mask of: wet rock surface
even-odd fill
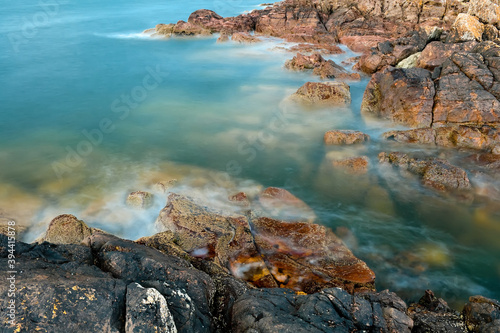
[[[146,209],[152,206],[154,202],[154,198],[153,194],[143,191],[136,191],[129,194],[126,200],[126,204],[130,207],[136,208],[139,209]]]
[[[103,231],[93,228],[88,227],[83,221],[79,220],[73,215],[67,214],[63,214],[53,219],[50,223],[45,235],[42,240],[56,244],[79,244],[89,236],[95,233],[104,233]]]
[[[342,79],[351,80],[360,80],[360,75],[356,73],[349,73],[342,67],[338,65],[332,60],[325,60],[318,52],[308,56],[298,53],[293,58],[285,63],[285,68],[298,71],[303,71],[312,70],[314,74],[319,76],[323,79],[335,79],[344,80]]]
[[[325,133],[324,138],[324,143],[327,145],[349,145],[354,144],[363,143],[370,140],[370,136],[366,134],[359,131],[347,130],[333,130]]]
[[[444,147],[467,148],[486,151],[493,151],[500,143],[500,134],[497,129],[487,126],[476,127],[464,126],[448,127],[426,128],[409,130],[395,131],[390,131],[383,134],[383,137],[389,140],[393,140],[398,142],[405,143],[423,144],[440,146]]]
[[[341,286],[352,291],[357,290],[372,289],[375,277],[374,273],[360,260],[356,258],[330,230],[322,226],[308,222],[293,222],[277,220],[266,217],[229,217],[214,213],[186,198],[175,194],[171,194],[167,205],[161,212],[157,222],[160,226],[172,232],[176,243],[181,248],[192,256],[211,260],[223,269],[235,276],[249,282],[258,287],[284,287],[300,291],[313,292],[327,286]],[[284,206],[305,208],[306,204],[288,192],[277,188],[268,188],[261,195],[259,201],[263,207],[280,209]]]
[[[465,170],[450,164],[448,161],[432,157],[424,158],[412,157],[407,154],[395,152],[387,154],[384,152],[379,154],[379,163],[387,163],[397,167],[401,170],[407,171],[420,177],[422,184],[439,191],[448,192],[467,190],[471,188],[470,181]]]
[[[308,106],[320,107],[331,106],[346,106],[350,105],[351,101],[350,86],[343,82],[326,82],[322,83],[316,82],[307,82],[294,93],[291,97],[291,99]]]

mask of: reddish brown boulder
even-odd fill
[[[382,72],[374,74],[365,91],[362,102],[361,111],[368,114],[373,114],[413,127],[429,127],[432,123],[432,119],[435,89],[433,80],[429,71],[418,68],[403,69],[395,68],[389,68]]]
[[[256,23],[255,31],[258,33],[272,36],[281,37],[288,35],[301,34],[311,36],[321,33],[325,34],[327,33],[320,14],[318,13],[317,9],[312,6],[298,6],[290,2],[284,2],[284,3],[274,7],[270,10],[262,10]]]
[[[494,95],[500,92],[494,83],[498,81],[485,63],[483,55],[476,53],[454,53],[451,57],[444,62],[441,72],[436,84],[436,92],[434,110],[434,117],[433,121],[435,125],[443,125],[453,123],[467,125],[497,125],[500,121],[500,102]],[[493,58],[500,59],[498,56]]]
[[[291,96],[292,100],[302,103],[306,105],[323,107],[326,106],[345,106],[351,104],[350,88],[346,83],[340,82],[327,82],[323,83],[315,82],[308,82],[298,89],[296,93]]]
[[[264,257],[269,269],[281,287],[311,293],[329,286],[341,287],[351,292],[366,289],[373,289],[375,274],[368,268],[364,262],[356,258],[330,230],[320,225],[305,223],[291,223],[265,218],[260,218],[253,221],[253,229],[255,233],[255,241],[260,252]]]
[[[322,63],[326,61],[319,53],[314,53],[310,55],[305,55],[298,53],[290,60],[286,61],[285,65],[284,65],[286,69],[301,71],[306,70],[313,69],[317,67]]]
[[[74,216],[69,214],[66,214],[55,217],[50,223],[43,240],[49,242],[56,244],[79,244],[86,238],[94,233],[95,229],[88,227],[83,221],[79,220]]]
[[[387,37],[364,35],[362,36],[344,36],[340,38],[340,42],[348,47],[353,51],[362,53],[369,52],[373,48],[377,47],[378,44],[386,41]]]
[[[382,69],[387,66],[395,66],[403,60],[414,54],[423,50],[428,42],[440,36],[433,30],[428,30],[423,28],[418,31],[413,31],[405,36],[392,41],[388,41],[382,42],[361,57],[355,67],[356,68],[368,74],[374,73]]]
[[[324,138],[324,143],[327,145],[347,145],[361,143],[368,141],[370,139],[369,135],[363,133],[359,131],[347,130],[333,130],[325,133]]]
[[[190,15],[188,19],[188,23],[190,23],[194,25],[203,27],[205,29],[209,30],[212,32],[222,31],[221,30],[224,23],[224,18],[213,11],[205,9],[201,9],[194,12]]]
[[[430,70],[440,66],[444,63],[446,59],[456,52],[470,52],[478,45],[476,41],[461,43],[444,43],[439,41],[435,41],[428,44],[424,49],[421,54],[417,63],[417,67],[424,68]]]

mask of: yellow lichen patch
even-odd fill
[[[297,291],[296,294],[297,295],[307,295],[307,293],[301,291]]]
[[[90,301],[94,301],[97,300],[97,299],[93,293],[85,293],[85,295]]]

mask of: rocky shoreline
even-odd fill
[[[122,239],[98,229],[91,228],[71,214],[58,216],[50,224],[43,238],[32,244],[15,242],[17,280],[20,284],[16,291],[16,325],[10,326],[8,320],[8,285],[1,284],[3,332],[80,332],[331,332],[498,332],[500,325],[500,302],[480,296],[472,296],[459,313],[428,289],[418,302],[408,305],[394,293],[387,291],[375,292],[375,275],[364,262],[355,257],[329,229],[310,222],[293,222],[258,216],[260,211],[247,210],[245,215],[225,216],[199,205],[189,198],[173,193],[156,221],[163,232],[134,241]],[[268,187],[259,197],[260,208],[278,210],[305,209],[307,205],[287,191]],[[6,267],[11,247],[8,236],[0,235],[1,262]],[[244,193],[232,197],[248,209],[249,205]]]
[[[240,191],[227,199],[240,208],[237,213],[216,212],[183,195],[171,193],[156,222],[159,233],[135,241],[125,240],[88,226],[73,215],[61,215],[52,220],[43,238],[32,244],[15,241],[17,276],[20,282],[16,294],[16,326],[11,326],[7,320],[9,286],[1,283],[3,332],[64,331],[119,332],[500,332],[500,302],[480,296],[472,296],[459,313],[429,290],[415,303],[409,305],[393,292],[375,290],[375,273],[349,250],[341,239],[326,227],[316,224],[314,212],[303,201],[284,189],[267,188],[253,198]],[[287,0],[268,7],[235,17],[224,18],[212,11],[203,9],[193,12],[187,21],[159,25],[144,32],[156,37],[187,36],[220,34],[218,42],[258,43],[262,37],[274,36],[296,44],[294,50],[300,52],[283,66],[289,70],[310,71],[323,81],[306,83],[289,99],[310,107],[345,107],[351,104],[349,83],[371,75],[361,106],[363,116],[388,119],[411,129],[383,133],[388,148],[378,156],[378,167],[388,169],[402,177],[414,177],[425,187],[441,195],[453,196],[463,203],[484,195],[470,181],[472,171],[458,166],[439,156],[420,156],[391,150],[394,143],[453,148],[468,152],[467,161],[486,179],[498,180],[500,164],[500,5],[497,0],[453,0],[420,2],[394,0],[362,1]],[[366,156],[339,156],[331,153],[324,158],[329,165],[351,177],[362,177],[374,163]],[[362,145],[371,138],[363,133],[347,129],[326,132],[324,139],[325,146]],[[362,55],[348,61],[354,66],[348,70],[323,56],[342,52],[339,43]],[[152,195],[142,190],[130,194],[127,203],[141,210],[151,205]],[[2,263],[6,268],[9,258],[9,237],[0,234]],[[500,195],[492,189],[485,194],[492,200],[500,200]]]

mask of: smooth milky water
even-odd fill
[[[353,102],[349,109],[306,110],[288,101],[287,97],[305,82],[319,80],[310,74],[290,72],[283,68],[283,63],[294,55],[280,39],[268,39],[255,45],[217,44],[216,37],[156,39],[143,35],[142,31],[157,24],[186,20],[192,11],[202,8],[212,9],[224,16],[235,15],[257,7],[258,3],[235,1],[147,1],[50,1],[37,3],[24,0],[4,3],[0,19],[1,50],[0,57],[0,215],[30,226],[23,240],[34,241],[52,218],[63,213],[73,213],[88,224],[131,239],[155,233],[154,220],[165,203],[166,195],[156,193],[155,205],[144,212],[125,207],[125,198],[131,190],[153,190],[156,181],[178,179],[172,191],[188,194],[217,209],[230,209],[226,196],[242,190],[252,194],[267,186],[284,187],[308,203],[318,216],[318,222],[333,228],[346,227],[353,232],[345,241],[357,256],[366,261],[376,273],[378,289],[389,288],[414,301],[428,288],[454,304],[476,293],[500,299],[500,204],[485,198],[469,203],[443,197],[421,187],[416,179],[399,180],[390,170],[378,167],[376,158],[379,151],[412,150],[428,154],[441,154],[457,162],[459,153],[452,151],[437,151],[421,147],[407,147],[381,141],[380,134],[396,127],[388,122],[365,119],[359,112],[363,92],[369,79],[350,83]],[[362,147],[325,148],[322,141],[324,132],[331,129],[357,129],[372,135],[371,143]],[[334,171],[329,162],[330,157],[365,155],[372,161],[369,174],[355,177]],[[347,52],[330,58],[339,63],[355,54]],[[472,178],[477,189],[483,186],[480,177]]]

